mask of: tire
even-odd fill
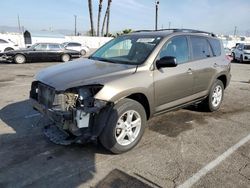
[[[143,135],[146,124],[147,119],[146,118],[146,114],[144,108],[141,104],[136,101],[129,99],[125,98],[118,102],[114,107],[111,112],[106,126],[101,134],[99,138],[102,145],[113,153],[117,154],[129,151],[130,150],[137,145]],[[132,118],[127,118],[129,113]]]
[[[236,62],[235,55],[233,52],[232,54],[231,54],[234,62]]]
[[[63,54],[61,57],[61,61],[63,62],[67,62],[70,61],[71,58],[69,54]]]
[[[84,49],[80,51],[81,56],[85,56],[86,55],[86,51]]]
[[[14,49],[10,47],[6,47],[8,48],[4,49],[4,52],[6,52],[14,50]]]
[[[14,60],[16,64],[24,64],[26,61],[26,57],[25,56],[21,54],[18,54],[14,56]]]
[[[243,63],[243,56],[241,54],[240,59],[240,63]]]
[[[208,96],[201,104],[204,110],[207,111],[211,112],[216,111],[219,109],[222,103],[224,95],[224,86],[221,80],[216,80],[212,86],[211,88]]]

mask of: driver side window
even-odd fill
[[[173,38],[168,41],[167,42],[163,47],[160,52],[158,59],[160,59],[166,56],[172,56],[176,58],[178,64],[181,64],[186,62],[189,61],[189,50],[187,40],[188,39],[184,36],[178,36]]]

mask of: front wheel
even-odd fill
[[[209,93],[208,97],[202,103],[203,108],[207,111],[213,112],[214,111],[218,110],[220,107],[223,99],[224,93],[224,86],[221,80],[216,80],[214,84],[212,86]]]
[[[63,54],[61,57],[62,62],[66,62],[70,61],[70,55],[68,54]]]
[[[131,149],[137,145],[143,135],[146,123],[146,114],[144,109],[142,105],[136,101],[129,99],[123,99],[117,103],[114,107],[111,113],[106,126],[100,136],[100,140],[103,146],[107,149],[114,153],[122,153],[127,151]]]
[[[15,55],[14,59],[15,63],[20,64],[24,64],[26,61],[26,57],[25,56],[21,54],[16,54],[18,55]]]

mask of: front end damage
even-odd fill
[[[80,87],[68,89],[62,92],[57,91],[52,87],[38,81],[34,81],[31,86],[30,97],[33,103],[33,107],[43,115],[50,119],[52,123],[46,126],[44,130],[45,135],[53,142],[57,144],[68,145],[74,143],[84,143],[92,141],[96,141],[98,136],[99,136],[105,125],[110,112],[112,108],[113,104],[105,101],[99,100],[94,98],[94,95],[102,89],[103,85],[91,85]]]

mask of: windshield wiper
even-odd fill
[[[108,59],[97,57],[89,57],[89,59],[101,61],[106,62],[112,63],[116,63],[118,62],[110,59]]]

